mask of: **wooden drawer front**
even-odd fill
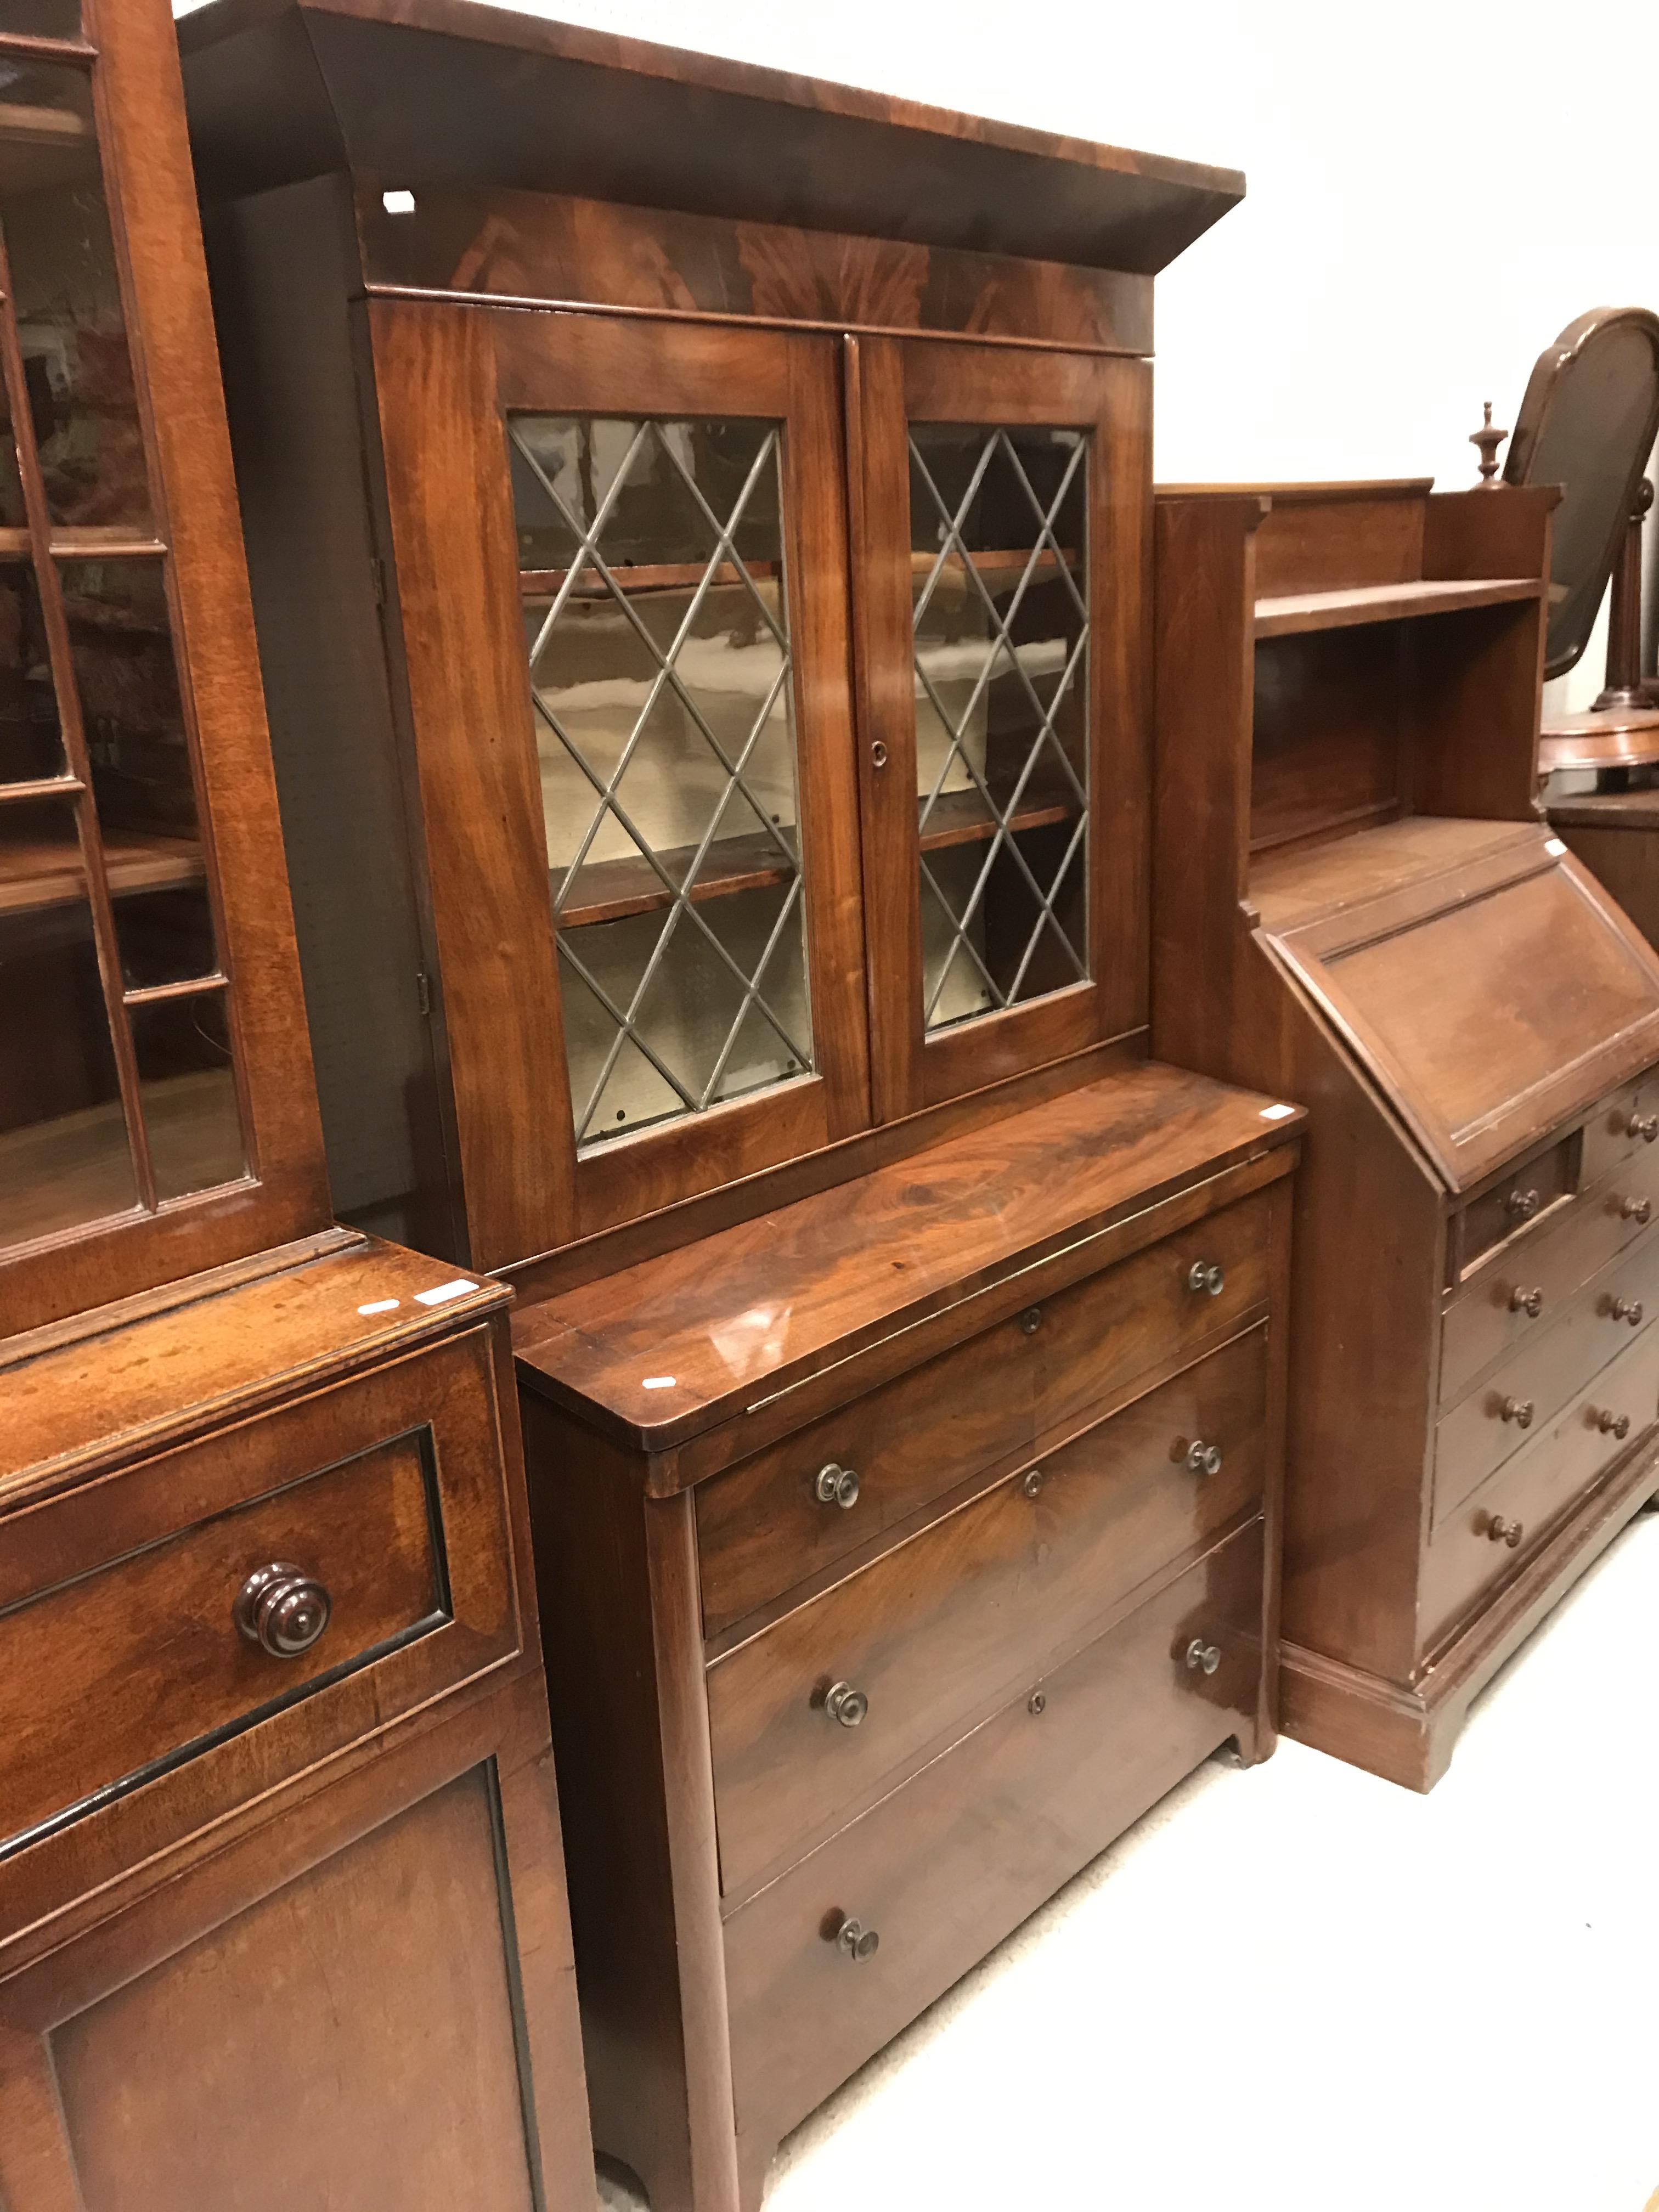
[[[1585,1126],[1583,1137],[1583,1173],[1585,1182],[1594,1181],[1626,1162],[1659,1146],[1659,1072],[1650,1072],[1607,1101]]]
[[[1473,1279],[1447,1312],[1443,1326],[1439,1402],[1448,1407],[1461,1399],[1480,1373],[1505,1352],[1528,1342],[1550,1325],[1567,1299],[1618,1254],[1640,1238],[1650,1222],[1659,1223],[1659,1154],[1640,1146],[1638,1156],[1629,1158],[1534,1232],[1520,1237]],[[1540,1313],[1534,1318],[1523,1301],[1540,1292]]]
[[[1015,1680],[1080,1638],[1142,1582],[1251,1508],[1261,1498],[1265,1439],[1266,1330],[1257,1328],[1099,1425],[1034,1468],[1010,1475],[714,1662],[708,1674],[722,1884],[729,1894],[775,1864],[959,1726],[968,1724]],[[851,1728],[833,1718],[824,1692],[845,1682],[868,1700],[865,1717]],[[1194,1441],[1219,1447],[1218,1473],[1193,1473],[1183,1456]]]
[[[1437,1423],[1434,1515],[1437,1523],[1474,1491],[1495,1468],[1517,1450],[1631,1341],[1632,1326],[1626,1312],[1639,1316],[1638,1328],[1659,1312],[1659,1230],[1650,1230],[1633,1248],[1621,1254],[1574,1295],[1554,1317]],[[1516,1417],[1531,1408],[1525,1427]]]
[[[276,1732],[259,1756],[244,1753],[241,1793],[265,1787],[517,1648],[517,1629],[489,1368],[465,1340],[70,1492],[0,1522],[0,1855],[34,1842],[125,1791],[229,1749],[258,1723]],[[283,1561],[325,1585],[332,1605],[326,1628],[307,1650],[278,1657],[239,1632],[232,1607],[252,1571]],[[222,1802],[205,1784],[196,1788],[196,1809],[211,1814]]]
[[[999,1712],[732,1916],[725,1930],[738,2125],[775,2134],[793,2124],[1214,1749],[1248,1723],[1255,1706],[1261,1662],[1262,1538],[1259,1522],[1243,1530],[1050,1675],[1029,1679]],[[833,1938],[847,1915],[878,1933],[878,1950],[855,1963]],[[1188,1668],[1184,1655],[1194,1638],[1217,1644],[1223,1656],[1213,1676]]]
[[[1479,1491],[1449,1515],[1432,1537],[1425,1565],[1420,1613],[1422,1650],[1431,1651],[1472,1607],[1524,1562],[1560,1514],[1578,1500],[1654,1422],[1659,1401],[1659,1328],[1650,1323],[1615,1361],[1602,1370],[1543,1433],[1500,1468]],[[1599,1423],[1603,1413],[1626,1418],[1631,1426],[1625,1439],[1603,1431]],[[1504,1539],[1510,1523],[1522,1532],[1513,1546]]]
[[[1574,1141],[1568,1136],[1533,1155],[1463,1209],[1461,1218],[1461,1265],[1466,1273],[1488,1251],[1541,1218],[1575,1188],[1577,1179]]]
[[[1015,1318],[948,1352],[702,1486],[696,1493],[704,1628],[710,1637],[792,1589],[985,1468],[1033,1446],[1037,1437],[1146,1371],[1224,1332],[1264,1303],[1267,1293],[1268,1196],[1263,1193],[1230,1207],[1036,1306],[1036,1329]],[[821,1470],[831,1466],[856,1472],[857,1502],[849,1509],[819,1500],[815,1486]],[[1216,1295],[1188,1286],[1194,1264],[1221,1267],[1224,1285]]]

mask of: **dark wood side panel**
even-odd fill
[[[659,2204],[736,2212],[738,2191],[707,1714],[702,1686],[690,1499],[643,1501],[636,1462],[562,1413],[526,1395],[521,1400],[543,1637],[564,1820],[565,1843],[595,2147],[632,2168]]]

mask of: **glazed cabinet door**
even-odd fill
[[[834,343],[812,337],[558,313],[377,302],[369,312],[392,547],[471,1262],[489,1267],[533,1255],[826,1144],[869,1121],[847,635],[842,442]]]
[[[873,1091],[877,1119],[891,1119],[1143,1026],[1147,1018],[1146,894],[1148,838],[1151,373],[1146,362],[976,345],[860,338],[848,341],[854,591]]]
[[[25,1328],[322,1226],[327,1204],[252,634],[169,12],[164,5],[58,3],[6,10],[0,60],[0,1331]]]
[[[425,1786],[390,1815],[341,1804],[337,1787],[65,1946],[0,1984],[0,2203],[10,2212],[286,2212],[297,2204],[410,2212],[592,2212],[594,2200],[550,1765],[545,1759],[512,1774],[492,1755]],[[550,1850],[550,1882],[537,1868]]]

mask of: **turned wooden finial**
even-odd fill
[[[1480,488],[1494,488],[1498,471],[1497,450],[1509,434],[1508,429],[1495,427],[1492,422],[1492,404],[1489,401],[1484,403],[1483,426],[1470,435],[1470,442],[1477,447],[1480,453]]]

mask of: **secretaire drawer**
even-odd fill
[[[1484,1255],[1519,1231],[1539,1221],[1577,1188],[1578,1148],[1571,1134],[1537,1152],[1506,1174],[1500,1182],[1470,1201],[1460,1216],[1461,1248],[1458,1264],[1466,1273]]]
[[[1260,1194],[1197,1223],[886,1384],[698,1487],[696,1508],[705,1634],[711,1636],[795,1587],[981,1469],[1032,1446],[1035,1439],[1149,1370],[1214,1339],[1266,1303],[1268,1288],[1268,1194]]]
[[[1009,1475],[714,1662],[707,1674],[723,1887],[729,1894],[773,1865],[959,1724],[967,1725],[1017,1678],[1074,1644],[1144,1581],[1256,1508],[1261,1494],[1266,1439],[1266,1331],[1260,1326],[1102,1423],[1039,1464]]]
[[[1653,1425],[1659,1406],[1659,1328],[1650,1322],[1624,1352],[1595,1376],[1542,1434],[1500,1467],[1476,1492],[1444,1519],[1431,1540],[1422,1584],[1420,1645],[1425,1654],[1436,1647],[1468,1612],[1527,1559],[1558,1520]]]
[[[1547,1328],[1565,1301],[1621,1250],[1633,1244],[1659,1217],[1659,1154],[1638,1146],[1638,1156],[1626,1159],[1549,1220],[1498,1254],[1468,1282],[1444,1315],[1439,1398],[1443,1407],[1456,1403],[1479,1374],[1507,1351],[1520,1346]]]
[[[1650,1071],[1604,1103],[1585,1126],[1583,1137],[1583,1176],[1588,1182],[1659,1143],[1659,1071]]]
[[[20,1849],[124,1794],[191,1764],[194,1814],[203,1819],[301,1768],[517,1649],[519,1632],[487,1332],[471,1334],[0,1518],[0,1855]]]
[[[1632,1333],[1659,1312],[1659,1230],[1652,1230],[1579,1289],[1549,1320],[1440,1420],[1437,1425],[1434,1508],[1437,1522],[1472,1492],[1492,1469],[1526,1443],[1528,1435],[1546,1426],[1571,1396],[1628,1346]]]
[[[739,2128],[792,2125],[1215,1747],[1249,1724],[1259,1693],[1263,1540],[1259,1522],[1243,1530],[1051,1674],[1028,1678],[1000,1711],[732,1916],[725,1930],[735,2093]],[[848,1919],[877,1940],[860,1959],[840,1936]],[[1188,1665],[1186,1655],[1195,1640],[1218,1654],[1213,1674]]]

